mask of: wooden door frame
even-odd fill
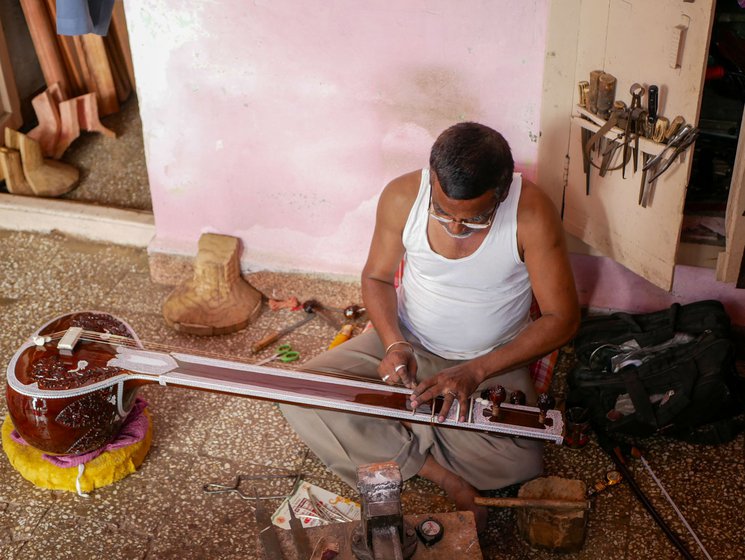
[[[2,25],[0,22],[0,132],[6,127],[17,129],[22,125],[22,118],[20,108],[20,101],[13,70]],[[3,142],[0,137],[0,146]]]
[[[740,277],[745,260],[745,127],[745,113],[744,111],[740,129],[740,133],[733,170],[725,217],[726,238],[725,245],[725,251],[719,253],[716,270],[716,278],[720,281],[730,283],[738,282],[738,287],[742,287]]]
[[[540,114],[541,124],[537,166],[538,183],[551,198],[558,211],[562,210],[563,195],[567,180],[569,142],[571,127],[570,117],[576,88],[575,73],[578,47],[577,40],[579,33],[581,0],[550,0],[546,34],[545,59],[543,81],[543,95]],[[573,253],[602,256],[600,252],[591,247],[567,231],[566,235],[569,251]]]

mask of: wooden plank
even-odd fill
[[[79,95],[86,92],[86,85],[83,76],[77,51],[72,37],[56,34],[56,38],[69,80],[69,90],[67,94],[72,97]],[[46,0],[47,9],[54,27],[56,30],[56,0]]]
[[[114,80],[103,40],[103,37],[93,34],[86,34],[81,36],[84,51],[90,73],[95,83],[97,97],[99,102],[99,112],[102,117],[119,111],[119,104]]]
[[[115,41],[109,36],[104,37],[104,45],[106,50],[113,76],[118,100],[121,103],[127,100],[131,92],[131,86],[127,74],[123,58]]]
[[[3,142],[2,137],[2,131],[6,126],[15,129],[20,128],[22,121],[19,97],[14,75],[13,68],[12,68],[2,25],[0,23],[0,146]]]
[[[118,46],[123,58],[126,71],[132,89],[135,89],[136,85],[130,45],[123,0],[115,0],[110,27],[110,34]]]
[[[84,83],[84,93],[96,93],[96,83],[89,68],[81,35],[72,37],[77,59],[80,64],[81,75]]]
[[[26,19],[37,56],[47,85],[49,86],[58,81],[66,96],[70,89],[70,85],[54,32],[45,3],[35,0],[21,0],[21,5]]]

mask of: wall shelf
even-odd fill
[[[607,121],[580,106],[575,107],[579,115],[572,115],[572,120],[582,127],[593,132],[597,132]],[[645,137],[639,137],[639,148],[641,152],[651,155],[656,155],[662,152],[667,145],[655,142]],[[624,130],[618,127],[613,127],[603,136],[612,141],[619,141],[619,136],[621,137],[625,134]]]

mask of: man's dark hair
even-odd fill
[[[476,198],[493,189],[499,201],[506,196],[512,181],[514,163],[509,145],[500,133],[484,125],[472,122],[463,122],[450,127],[440,134],[432,148],[430,156],[430,169],[435,172],[445,194],[451,199],[464,200]]]

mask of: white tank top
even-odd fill
[[[446,359],[471,359],[484,354],[514,338],[528,323],[532,293],[527,270],[519,255],[517,243],[517,209],[521,191],[521,174],[515,174],[507,197],[497,209],[492,226],[475,252],[463,258],[449,259],[433,251],[429,243],[427,232],[430,193],[429,170],[424,168],[418,194],[407,220],[403,233],[403,242],[405,249],[404,270],[398,290],[398,311],[401,321],[420,341],[425,348]]]

